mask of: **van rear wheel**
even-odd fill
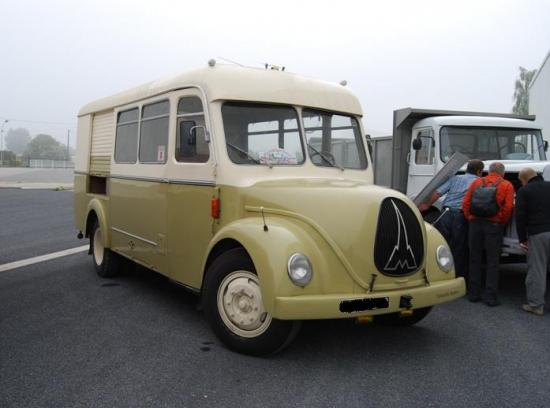
[[[374,322],[378,324],[392,326],[398,326],[402,327],[411,326],[419,322],[425,318],[429,313],[433,307],[426,307],[426,308],[413,309],[413,314],[410,316],[403,316],[399,313],[394,313],[379,315],[375,316]]]
[[[243,249],[238,248],[229,251],[219,256],[208,269],[204,286],[203,301],[203,307],[208,322],[219,339],[229,348],[240,353],[258,356],[270,355],[278,352],[291,343],[296,336],[301,325],[300,321],[285,321],[272,318],[265,310],[258,278],[253,263]]]
[[[105,248],[100,226],[98,221],[96,220],[93,225],[90,232],[90,251],[92,255],[94,266],[97,274],[104,278],[108,278],[116,276],[119,271],[119,260],[118,255],[113,252],[108,248]]]

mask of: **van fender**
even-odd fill
[[[87,215],[86,219],[87,221],[92,211],[96,214],[100,227],[102,235],[102,239],[105,247],[110,249],[110,240],[108,213],[106,206],[107,205],[105,201],[97,198],[92,198],[87,205],[87,209],[86,213]]]
[[[247,252],[251,258],[260,282],[264,304],[267,311],[272,314],[274,309],[275,297],[324,293],[333,286],[331,281],[336,275],[349,286],[352,281],[342,269],[342,273],[334,273],[340,264],[324,240],[313,230],[300,222],[288,218],[270,216],[266,223],[261,217],[253,217],[237,220],[225,226],[215,234],[208,248],[203,267],[206,274],[208,256],[217,244],[226,239],[237,241]],[[287,265],[289,257],[296,252],[304,253],[311,261],[313,270],[313,280],[304,288],[294,285],[288,276]]]

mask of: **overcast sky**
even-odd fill
[[[0,118],[11,120],[6,127],[27,127],[32,134],[49,133],[64,141],[69,127],[75,133],[77,111],[85,103],[146,82],[205,65],[209,58],[223,57],[249,66],[259,66],[265,62],[286,66],[288,71],[336,82],[345,79],[361,101],[365,113],[364,124],[374,135],[391,134],[393,109],[410,106],[419,107],[507,112],[511,111],[513,88],[519,65],[532,69],[539,67],[550,48],[550,1],[541,0],[381,1],[279,1],[177,1],[55,0],[41,1],[10,0],[2,2],[0,21]]]

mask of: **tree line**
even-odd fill
[[[26,162],[31,159],[67,160],[67,146],[60,142],[50,135],[46,134],[41,134],[31,137],[30,132],[24,128],[10,129],[6,132],[4,143],[6,153],[12,152],[12,156],[20,156],[22,160]],[[74,149],[70,147],[69,156],[74,154]]]

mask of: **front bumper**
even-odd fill
[[[434,282],[427,286],[398,290],[360,294],[348,294],[312,295],[285,297],[276,297],[273,318],[288,320],[301,320],[346,318],[399,312],[406,309],[402,306],[402,297],[411,297],[412,309],[427,307],[447,302],[464,296],[466,292],[465,280],[461,277],[456,279]],[[387,307],[353,312],[344,312],[340,311],[342,302],[350,303],[348,301],[359,301],[377,308],[382,304],[387,304]]]

